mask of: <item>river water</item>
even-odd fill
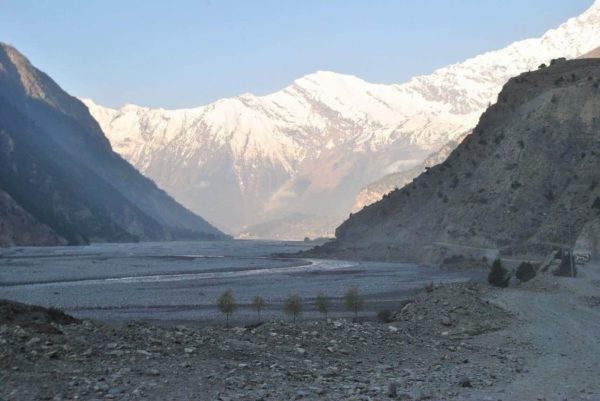
[[[270,257],[275,253],[297,252],[313,246],[302,242],[236,241],[222,242],[173,242],[130,244],[96,244],[84,247],[22,248],[9,248],[0,250],[0,298],[60,308],[77,317],[117,322],[132,320],[147,320],[165,323],[208,324],[223,321],[215,305],[216,298],[226,289],[232,289],[240,307],[233,317],[237,323],[254,322],[256,314],[248,305],[255,295],[261,295],[267,302],[263,315],[265,319],[284,319],[281,309],[282,299],[291,294],[299,294],[304,300],[303,319],[318,318],[313,306],[314,296],[321,291],[333,299],[333,317],[350,316],[342,307],[340,299],[349,286],[358,285],[367,300],[362,316],[366,318],[372,317],[381,309],[395,310],[407,298],[430,282],[462,281],[473,277],[473,273],[450,273],[434,268],[408,264],[280,258]]]

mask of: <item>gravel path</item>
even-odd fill
[[[542,277],[532,283],[524,286],[496,292],[492,299],[494,303],[515,314],[522,323],[507,333],[501,331],[495,334],[504,337],[508,336],[531,343],[533,351],[524,347],[524,353],[527,358],[526,371],[507,386],[496,392],[498,399],[519,401],[526,400],[600,400],[600,306],[594,303],[600,293],[600,265],[588,265],[580,269],[579,277],[571,279],[565,278]]]

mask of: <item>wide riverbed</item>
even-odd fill
[[[473,273],[451,273],[432,268],[407,264],[276,258],[268,256],[275,253],[296,252],[313,246],[302,242],[244,241],[182,243],[100,244],[82,247],[26,248],[9,248],[0,250],[0,298],[60,308],[75,316],[120,322],[140,319],[166,322],[207,323],[222,321],[215,305],[216,298],[226,289],[232,289],[240,306],[233,319],[241,324],[255,321],[255,312],[247,305],[256,294],[263,297],[268,301],[262,316],[267,319],[283,318],[281,311],[282,299],[292,293],[301,295],[305,302],[303,318],[317,318],[312,305],[316,293],[323,292],[334,299],[334,316],[348,316],[338,301],[349,286],[358,285],[367,299],[363,317],[373,317],[377,311],[385,308],[393,310],[413,292],[431,282],[461,281],[473,277]]]

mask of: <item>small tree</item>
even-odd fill
[[[344,304],[347,310],[353,311],[355,316],[355,320],[359,319],[358,318],[358,312],[364,308],[365,303],[364,298],[360,293],[358,286],[353,286],[349,288],[344,296]]]
[[[258,296],[255,296],[252,301],[252,306],[257,312],[258,317],[258,321],[261,322],[261,312],[265,305],[265,301],[262,297]]]
[[[330,308],[330,300],[327,296],[322,293],[320,293],[316,296],[315,301],[315,306],[318,312],[319,312],[325,315],[325,319],[329,318],[328,317],[328,313]]]
[[[227,290],[221,294],[217,301],[217,305],[219,309],[222,313],[226,315],[227,328],[229,326],[229,319],[230,315],[236,311],[238,306],[233,295],[232,290]]]
[[[283,310],[285,314],[293,316],[293,321],[295,324],[297,316],[302,313],[302,298],[295,294],[293,295],[289,295],[284,301],[283,306]]]

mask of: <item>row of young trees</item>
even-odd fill
[[[353,312],[356,320],[358,316],[358,312],[364,309],[365,299],[361,294],[358,286],[351,286],[346,292],[343,298],[343,303],[346,309]],[[231,315],[238,309],[238,305],[233,294],[233,290],[227,290],[221,294],[217,300],[217,307],[226,317],[227,326],[229,326],[229,320]],[[292,294],[284,299],[282,309],[285,314],[291,316],[294,323],[303,310],[303,300],[298,294]],[[319,293],[315,298],[314,303],[315,309],[327,319],[330,311],[332,302],[330,298],[323,293]],[[251,302],[251,307],[256,310],[259,322],[261,321],[261,314],[266,305],[265,299],[259,296],[255,296]]]

